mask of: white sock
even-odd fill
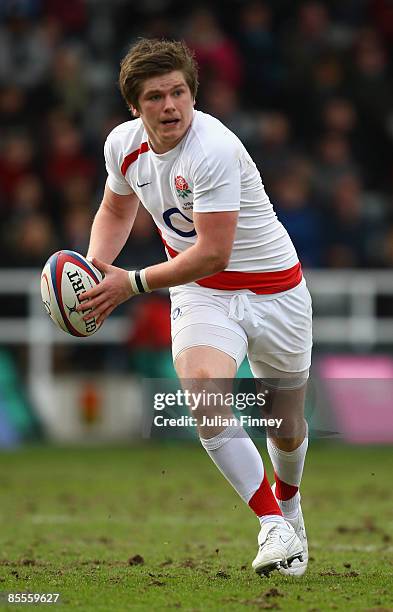
[[[276,447],[271,440],[267,437],[267,449],[274,468],[276,483],[276,494],[279,505],[285,517],[290,518],[296,515],[300,501],[300,494],[298,490],[301,481],[308,444],[308,428],[306,423],[306,436],[301,445],[293,451],[283,451]]]
[[[235,489],[243,500],[247,503],[260,486],[264,476],[264,468],[262,458],[256,447],[246,432],[240,425],[236,426],[229,426],[213,438],[207,439],[200,438],[201,443],[213,461],[221,472]]]
[[[271,522],[286,524],[285,520],[283,516],[275,515],[265,515],[263,516],[258,517],[260,522],[261,528],[263,524],[265,524]]]

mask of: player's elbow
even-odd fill
[[[229,263],[230,257],[230,253],[222,252],[221,251],[214,253],[210,253],[209,262],[209,267],[211,270],[211,274],[220,272],[226,269]]]
[[[218,270],[216,271],[222,271],[226,269],[228,267],[230,259],[230,253],[228,254],[224,253],[226,254],[220,254],[222,255],[218,258],[217,263]]]
[[[232,250],[232,245],[228,246],[228,247],[224,244],[211,241],[204,241],[203,239],[199,238],[195,247],[196,249],[195,254],[198,260],[198,264],[205,276],[214,274],[225,270],[228,266]]]

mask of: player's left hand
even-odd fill
[[[135,295],[132,289],[128,274],[126,270],[107,264],[95,258],[91,258],[91,262],[104,276],[103,280],[93,288],[79,296],[83,303],[78,306],[77,311],[90,311],[83,318],[86,320],[95,317],[98,324],[101,324],[117,306]]]

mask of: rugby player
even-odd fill
[[[260,453],[240,423],[227,427],[201,425],[202,419],[212,409],[206,404],[195,410],[201,443],[218,468],[259,518],[258,553],[252,564],[257,573],[266,574],[276,569],[285,574],[302,575],[307,567],[308,553],[299,489],[308,442],[307,425],[304,419],[304,397],[311,359],[311,301],[295,249],[286,230],[278,220],[263,185],[259,171],[240,140],[216,118],[194,109],[198,84],[197,68],[192,53],[182,42],[140,39],[122,60],[119,79],[120,90],[134,118],[114,128],[106,140],[104,152],[108,176],[102,201],[92,226],[88,256],[105,275],[104,281],[84,295],[87,300],[80,309],[90,308],[101,323],[118,304],[141,293],[169,287],[172,307],[172,349],[175,368],[184,387],[201,392],[218,380],[232,381],[246,354],[255,380],[274,397],[274,415],[284,419],[282,431],[268,430],[267,449],[276,474],[273,489],[269,485]],[[165,245],[168,261],[139,270],[127,271],[110,265],[122,249],[131,231],[140,202],[151,214]],[[216,414],[233,416],[227,405],[214,408]]]

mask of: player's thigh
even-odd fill
[[[199,426],[205,417],[213,417],[217,415],[229,417],[233,416],[231,407],[226,404],[224,400],[232,392],[233,380],[236,374],[237,366],[235,360],[224,352],[211,347],[203,346],[189,347],[181,352],[175,361],[175,367],[184,391],[188,391],[191,397],[199,397],[198,403],[191,406],[193,416],[197,419]],[[202,437],[208,438],[222,431],[222,426],[213,430],[211,428],[200,430]]]
[[[266,396],[265,412],[273,418],[282,420],[279,430],[269,428],[267,435],[280,440],[279,446],[284,450],[290,450],[297,447],[304,437],[306,430],[304,415],[305,396],[311,361],[312,339],[312,315],[311,298],[304,282],[299,287],[285,295],[264,305],[264,325],[260,335],[250,343],[249,358],[251,371],[259,383]]]
[[[263,324],[249,341],[249,349],[248,356],[252,372],[255,378],[265,380],[266,384],[275,388],[294,389],[302,387],[308,378],[308,374],[311,363],[312,339],[312,314],[311,297],[304,282],[297,288],[278,298],[261,304]]]
[[[236,360],[232,356],[221,350],[210,346],[192,346],[181,351],[177,356],[174,363],[176,371],[180,379],[189,379],[234,378],[236,374],[237,368]]]
[[[234,377],[247,352],[247,337],[245,332],[239,324],[228,317],[228,307],[225,300],[221,300],[207,294],[189,291],[178,293],[172,300],[171,321],[172,343],[172,353],[176,371],[181,378],[187,377],[194,378],[217,378]]]
[[[228,306],[225,301],[203,292],[178,292],[172,299],[172,349],[175,368],[184,391],[190,391],[192,397],[203,398],[191,408],[198,422],[199,434],[206,439],[218,434],[222,430],[222,426],[217,427],[203,426],[204,418],[219,415],[229,417],[233,416],[230,406],[220,399],[232,392],[233,379],[247,351],[247,338],[243,329],[235,322],[228,318]]]

